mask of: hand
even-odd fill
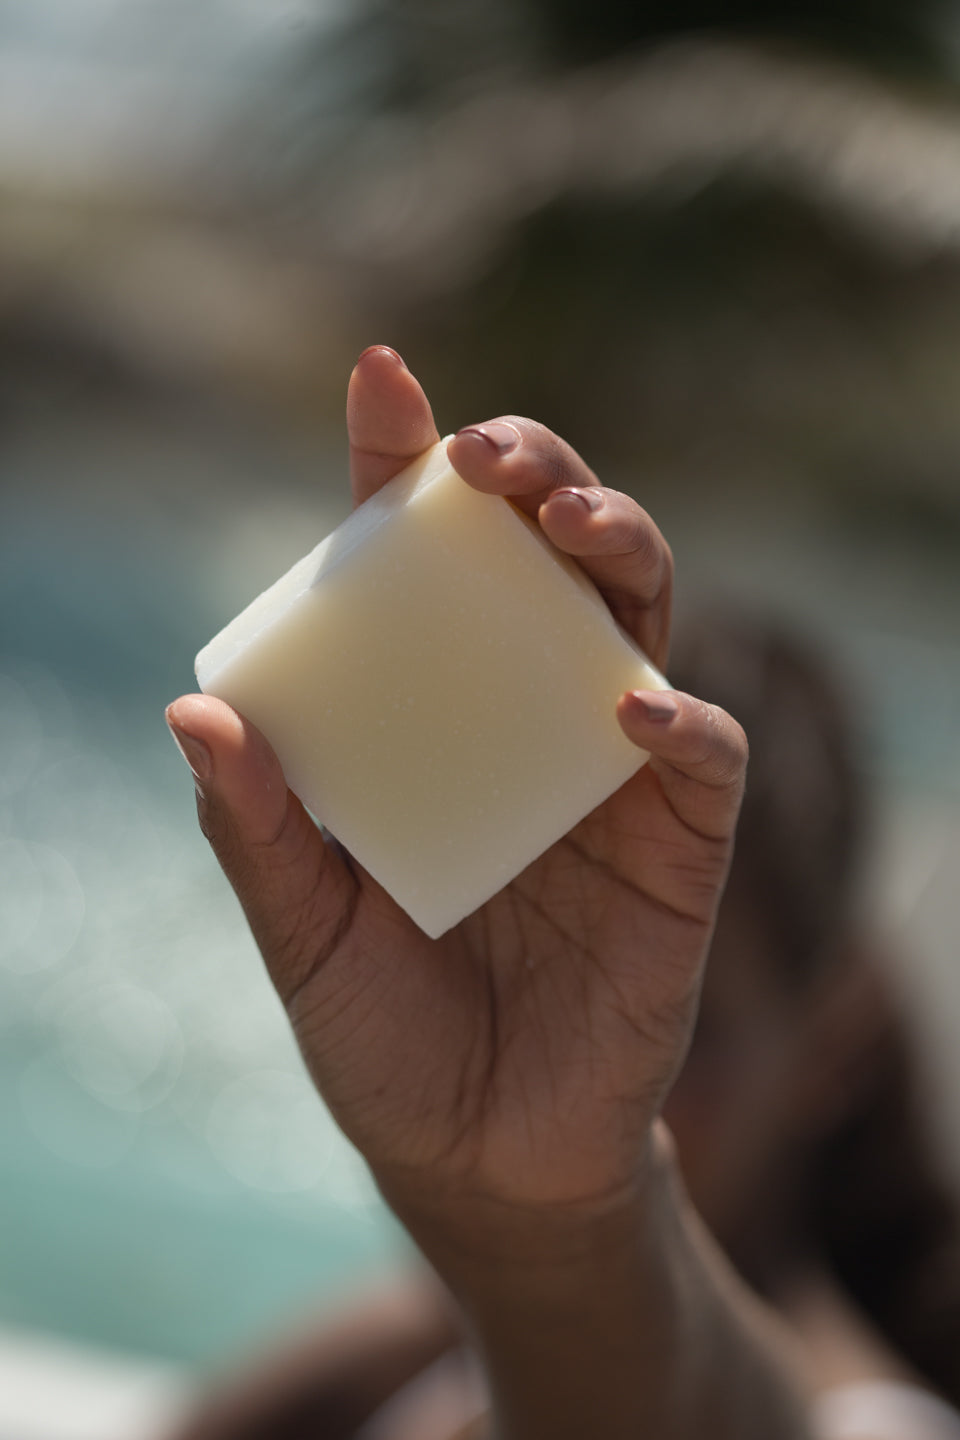
[[[444,1203],[492,1202],[520,1208],[603,1206],[632,1186],[644,1163],[650,1129],[689,1043],[702,967],[728,863],[747,753],[742,731],[728,716],[692,697],[671,693],[622,696],[617,716],[628,737],[653,755],[647,766],[499,894],[438,941],[430,941],[359,866],[324,837],[286,786],[278,762],[262,736],[218,699],[186,696],[172,704],[167,716],[196,775],[200,823],[238,895],[320,1091],[389,1194]],[[593,577],[618,620],[661,667],[666,660],[672,563],[666,544],[647,514],[628,497],[601,488],[586,464],[558,437],[530,420],[511,417],[459,432],[448,453],[460,475],[478,489],[508,495]],[[364,500],[438,438],[427,399],[394,352],[379,346],[363,354],[351,378],[347,405],[355,498]],[[601,504],[593,510],[573,492],[580,488]]]

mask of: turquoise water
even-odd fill
[[[71,454],[67,418],[54,471],[46,444],[29,437],[8,453],[0,514],[0,600],[4,621],[0,685],[0,1319],[198,1363],[216,1359],[401,1253],[402,1244],[357,1156],[334,1128],[309,1083],[235,901],[196,827],[191,783],[163,725],[163,705],[192,682],[192,654],[225,617],[231,583],[250,593],[249,566],[226,582],[211,553],[223,528],[215,461],[195,437],[192,471],[177,440],[148,431],[121,444],[108,432]],[[171,467],[161,498],[138,450]],[[232,453],[229,467],[241,487],[244,465]],[[274,484],[282,488],[282,461],[274,454]],[[193,485],[192,520],[180,508]]]

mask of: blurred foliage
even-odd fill
[[[291,411],[318,427],[340,423],[343,377],[359,347],[382,338],[410,351],[446,425],[480,413],[522,408],[560,426],[592,454],[669,477],[716,474],[718,465],[820,487],[872,472],[909,477],[937,498],[955,495],[960,446],[953,339],[960,306],[954,175],[960,154],[960,115],[948,84],[959,5],[943,0],[808,0],[807,4],[724,0],[361,0],[297,5],[295,27],[271,19],[230,27],[230,7],[218,0],[191,7],[178,0],[178,62],[193,86],[219,49],[218,82],[230,96],[203,144],[182,136],[176,163],[152,173],[132,147],[116,177],[95,171],[89,189],[23,186],[0,215],[1,363],[19,397],[26,360],[110,385],[135,372],[151,387]],[[144,2],[143,46],[150,44],[163,6]],[[124,53],[144,67],[129,13]]]
[[[563,200],[528,220],[475,285],[397,313],[394,337],[418,361],[444,426],[475,414],[532,413],[559,429],[601,465],[614,465],[622,476],[643,475],[646,496],[682,483],[690,503],[716,485],[802,484],[835,495],[868,481],[876,503],[881,491],[926,490],[933,509],[956,503],[957,430],[952,420],[960,363],[937,338],[939,316],[955,315],[960,307],[960,279],[952,265],[897,266],[822,213],[773,185],[725,177],[675,206],[647,196],[622,196],[603,203]]]
[[[750,37],[779,37],[811,42],[850,57],[899,69],[939,70],[943,61],[942,26],[955,7],[946,0],[792,0],[771,3],[765,0],[620,0],[528,0],[542,18],[545,32],[556,54],[571,61],[600,58],[652,39],[704,30]]]
[[[946,77],[954,60],[947,41],[959,22],[956,0],[687,0],[473,0],[367,0],[348,15],[333,46],[329,34],[322,33],[311,53],[304,52],[305,72],[322,68],[325,83],[317,91],[330,95],[332,79],[355,76],[364,104],[407,105],[428,102],[439,94],[462,91],[526,69],[526,73],[593,62],[671,38],[707,33],[738,39],[793,41],[890,72],[922,77]]]

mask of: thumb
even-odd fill
[[[360,889],[342,853],[325,839],[295,795],[288,789],[278,759],[262,734],[220,699],[200,694],[181,697],[167,708],[166,719],[175,740],[195,777],[199,823],[243,908],[282,1000],[287,1003],[332,953],[351,926]]]
[[[439,438],[429,403],[420,385],[396,352],[385,346],[370,346],[360,357],[350,378],[347,399],[347,424],[350,443],[351,471],[354,499],[359,504],[370,496]]]

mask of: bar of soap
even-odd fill
[[[485,902],[636,772],[647,758],[621,732],[614,709],[629,688],[664,688],[667,683],[614,620],[590,579],[505,499],[476,492],[451,469],[443,440],[398,475],[223,629],[196,657],[200,689],[226,700],[260,729],[274,746],[291,789],[430,937],[437,937]]]

